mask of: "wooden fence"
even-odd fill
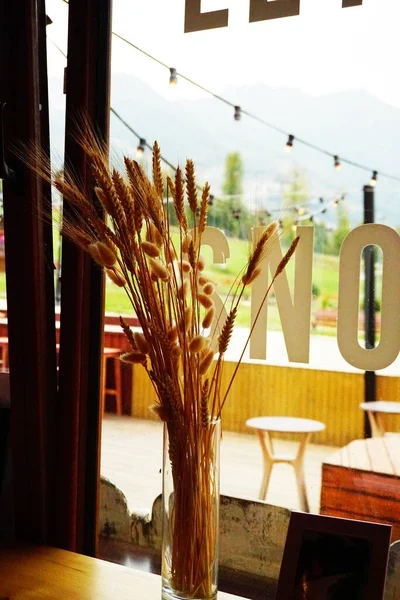
[[[313,436],[314,443],[343,446],[353,440],[363,438],[364,412],[358,407],[364,399],[364,374],[290,367],[273,366],[257,361],[242,362],[223,412],[223,426],[226,431],[249,432],[245,423],[248,418],[263,415],[280,415],[310,418],[325,422],[326,430]],[[140,365],[136,365],[133,370],[132,403],[132,416],[140,418],[153,419],[157,418],[149,411],[149,407],[155,400],[154,391],[144,370]],[[399,400],[400,393],[400,377],[377,376],[377,400]],[[229,380],[235,366],[234,362],[225,362],[223,385]],[[400,430],[400,418],[391,416],[387,426],[391,431]]]

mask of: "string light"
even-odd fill
[[[290,134],[289,133],[288,140],[286,146],[286,152],[291,152],[293,145],[294,139],[294,135]]]
[[[323,197],[318,198],[319,203],[323,207],[310,214],[307,208],[300,206],[296,206],[290,207],[290,210],[294,210],[300,217],[294,221],[297,226],[300,222],[309,220],[310,222],[314,222],[314,216],[318,214],[326,213],[328,207],[332,205],[336,205],[341,201],[345,201],[345,194],[342,194],[341,198],[334,200],[335,201],[329,200],[325,201]],[[111,110],[112,114],[140,141],[137,149],[138,156],[142,155],[145,149],[148,145],[145,139],[140,136],[112,107]],[[174,171],[176,171],[176,167],[169,161],[165,157],[161,155],[161,160],[166,164]],[[278,209],[271,209],[270,211],[264,210],[267,217],[271,217],[273,212],[282,212],[282,208]],[[241,210],[235,210],[231,212],[234,219],[239,220],[241,215]],[[209,199],[209,204],[211,207],[215,199],[214,195],[210,194]],[[283,223],[282,219],[279,219],[279,227],[283,228]],[[202,191],[202,187],[198,185],[198,189]]]
[[[176,70],[176,75],[212,96],[218,100],[235,109],[235,113],[234,120],[241,120],[241,113],[253,119],[265,126],[287,136],[289,134],[283,129],[240,107],[241,106],[235,106],[232,102],[209,89]],[[167,64],[140,48],[124,37],[113,31],[112,34],[119,39],[141,53],[170,71],[171,69]],[[323,148],[312,143],[304,139],[296,137],[296,141],[318,152],[333,157],[332,153]],[[362,170],[371,171],[369,167],[352,160],[342,157],[342,162]],[[381,176],[400,182],[400,177],[389,173],[380,172]],[[337,166],[335,161],[335,166],[338,171],[341,167],[339,159]],[[335,159],[339,157],[334,156]]]
[[[179,76],[191,84],[211,95],[218,100],[230,106],[234,107],[234,120],[240,121],[242,113],[264,125],[282,134],[288,135],[288,141],[286,145],[287,152],[293,147],[294,136],[286,132],[281,128],[273,124],[246,110],[242,110],[240,106],[236,106],[232,102],[208,89],[200,84],[179,72]],[[124,37],[113,31],[112,34],[119,39],[141,53],[170,71],[170,85],[176,85],[178,73],[176,69],[168,66],[162,61],[140,48]],[[304,139],[296,138],[298,142],[316,151],[329,156],[333,156],[330,152]],[[342,158],[342,162],[360,169],[370,171],[370,169],[364,165],[346,158]],[[387,173],[380,172],[381,176],[400,182],[400,177]],[[334,154],[335,166],[336,170],[341,170],[341,164],[338,156]],[[370,184],[373,188],[376,185],[377,171],[373,171],[373,175]],[[50,40],[61,53],[65,56],[65,53],[51,40]],[[46,24],[50,24],[50,19],[48,19]],[[63,1],[68,4],[67,0]]]
[[[138,158],[139,157],[142,156],[145,150],[146,145],[146,141],[144,138],[140,138],[139,140],[139,144],[138,144],[136,153]]]
[[[178,82],[177,77],[177,72],[175,68],[170,68],[170,72],[169,85],[172,86],[176,86]]]
[[[377,171],[373,171],[373,173],[370,181],[370,185],[373,187],[375,187],[377,182],[377,178],[378,174]]]

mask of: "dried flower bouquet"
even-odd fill
[[[223,406],[245,349],[240,358],[227,389],[221,391],[221,379],[224,359],[231,337],[240,301],[244,291],[257,277],[270,240],[277,231],[277,223],[269,225],[255,246],[241,274],[237,278],[226,303],[227,319],[219,331],[217,326],[218,316],[213,297],[215,286],[204,274],[205,262],[201,254],[202,237],[206,227],[209,202],[209,185],[205,184],[198,198],[193,161],[187,160],[185,174],[178,167],[174,181],[168,178],[169,202],[164,203],[164,188],[158,144],[154,144],[152,163],[153,182],[149,180],[137,161],[125,158],[126,175],[109,169],[106,157],[93,138],[85,147],[96,184],[95,193],[109,219],[105,224],[69,173],[55,177],[54,185],[81,217],[63,225],[63,233],[87,251],[116,285],[125,289],[141,327],[142,332],[133,332],[121,316],[120,323],[132,349],[121,356],[123,362],[143,365],[154,387],[156,402],[151,408],[168,427],[169,451],[174,492],[171,502],[170,535],[174,540],[169,554],[164,556],[163,572],[169,572],[170,587],[186,598],[213,598],[218,520],[212,498],[218,492],[218,483],[213,476],[215,423],[220,419]],[[275,278],[282,272],[296,247],[297,238],[282,261],[265,295],[265,300]],[[179,227],[173,228],[170,223],[170,212],[174,209]]]

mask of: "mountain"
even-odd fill
[[[244,115],[239,123],[233,120],[233,108],[211,97],[194,100],[169,101],[137,78],[126,74],[114,74],[112,84],[112,106],[136,131],[150,143],[157,139],[166,158],[173,164],[184,163],[187,156],[193,158],[196,164],[199,181],[209,180],[215,195],[221,194],[225,157],[228,152],[239,151],[243,157],[245,175],[244,188],[247,202],[271,208],[281,207],[282,187],[291,180],[293,170],[298,168],[307,181],[313,198],[335,199],[340,193],[345,192],[353,225],[361,221],[363,204],[362,191],[363,185],[368,184],[373,170],[385,172],[400,176],[399,152],[400,136],[400,111],[364,91],[348,91],[316,97],[294,89],[274,89],[262,84],[227,89],[220,94],[277,127],[326,150],[367,166],[371,170],[367,172],[343,163],[341,172],[334,170],[332,158],[305,146],[295,139],[291,154],[285,152],[286,136]],[[378,175],[376,191],[376,221],[400,225],[400,183]],[[60,80],[50,79],[52,142],[60,154],[64,121]],[[112,115],[111,122],[111,140],[115,154],[135,154],[137,139]],[[335,220],[335,213],[332,207],[324,217],[327,222]]]

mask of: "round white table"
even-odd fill
[[[321,422],[309,419],[289,417],[279,417],[259,417],[248,419],[246,425],[256,430],[261,446],[263,457],[263,476],[259,495],[259,499],[264,500],[266,495],[273,465],[277,463],[287,463],[294,467],[299,495],[301,509],[305,512],[309,512],[309,505],[306,490],[304,472],[304,456],[307,445],[312,433],[321,431],[325,429],[325,424]],[[281,455],[274,452],[272,436],[273,433],[287,433],[300,434],[301,437],[297,453],[294,455]]]
[[[371,428],[372,437],[383,437],[385,433],[385,430],[381,415],[388,414],[396,415],[400,414],[400,402],[388,401],[375,401],[371,402],[360,403],[360,408],[366,412],[367,412],[369,421]]]

